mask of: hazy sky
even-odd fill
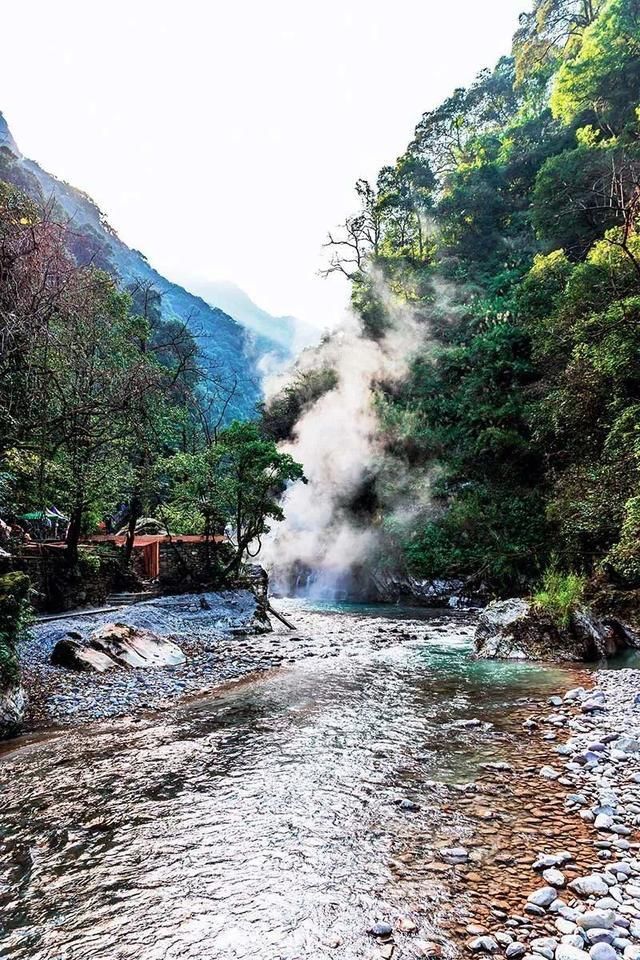
[[[269,312],[294,314],[323,327],[335,324],[347,295],[343,281],[319,279],[325,233],[354,209],[353,185],[358,176],[374,177],[379,167],[402,152],[421,113],[508,51],[519,13],[528,0],[270,0],[115,0],[102,4],[78,0],[31,0],[3,5],[0,106],[22,151],[51,172],[92,194],[124,241],[140,249],[168,277],[185,283],[198,278],[234,281]]]

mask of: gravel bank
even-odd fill
[[[239,590],[165,597],[123,608],[118,611],[89,617],[75,616],[36,625],[29,640],[22,645],[20,654],[23,682],[28,698],[26,730],[55,726],[66,726],[130,714],[140,710],[161,709],[181,698],[201,695],[226,682],[291,662],[308,652],[310,642],[285,628],[265,632],[264,624],[256,619],[257,603],[251,591]],[[174,639],[186,655],[186,664],[131,670],[119,670],[103,674],[78,672],[51,664],[51,654],[56,642],[70,631],[77,631],[84,636],[102,624],[115,622],[143,628],[161,636]]]
[[[531,878],[518,914],[493,909],[495,924],[467,925],[468,952],[529,960],[640,960],[640,844],[637,837],[640,824],[640,670],[629,669],[595,673],[596,686],[588,690],[580,686],[549,700],[549,714],[525,719],[523,728],[531,737],[538,733],[551,742],[555,734],[568,733],[568,739],[553,748],[555,755],[538,769],[538,783],[552,782],[563,789],[567,843],[586,826],[589,831],[591,854],[580,863],[570,851],[546,844],[544,815],[539,819],[538,842],[529,847]],[[538,802],[535,775],[530,785],[531,804]]]

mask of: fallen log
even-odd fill
[[[295,630],[297,628],[281,614],[273,608],[271,604],[267,602],[267,611],[277,618],[279,620],[288,628],[291,630]]]

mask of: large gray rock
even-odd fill
[[[149,631],[141,628],[119,623],[106,623],[93,632],[89,639],[89,646],[111,658],[118,664],[125,667],[149,667],[170,666],[184,663],[186,658],[181,649],[173,642],[165,637],[160,637]]]
[[[0,691],[0,739],[16,735],[20,731],[23,721],[26,708],[26,696],[23,688],[19,682]]]
[[[471,594],[468,587],[463,580],[451,579],[422,579],[397,573],[375,572],[370,575],[367,583],[360,588],[356,585],[355,594],[362,594],[363,599],[392,603],[405,602],[431,608],[469,606],[486,597],[486,593]]]
[[[577,878],[569,883],[569,888],[574,892],[584,897],[592,896],[603,897],[607,895],[609,889],[601,874],[593,874]]]
[[[142,628],[119,623],[106,623],[94,630],[85,642],[79,633],[71,632],[59,640],[53,650],[51,659],[54,664],[75,670],[103,672],[116,669],[174,666],[185,662],[185,656],[177,644],[167,638],[158,636]]]
[[[56,643],[51,655],[51,662],[55,665],[74,670],[101,673],[118,668],[118,664],[113,659],[97,649],[84,645],[80,634],[72,631]]]
[[[534,610],[532,603],[519,597],[505,600],[492,602],[481,612],[475,635],[475,651],[477,656],[484,658],[509,659],[554,659],[551,652],[558,648],[558,630],[552,623],[539,617]]]
[[[532,602],[521,598],[493,601],[480,614],[475,636],[475,655],[481,658],[574,661],[590,661],[616,654],[630,647],[640,647],[640,638],[624,625],[612,618],[601,621],[582,610],[573,613],[566,627],[554,622],[548,614],[536,608]]]

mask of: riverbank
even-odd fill
[[[460,786],[460,798],[451,805],[467,815],[457,827],[458,844],[440,848],[440,868],[448,874],[448,885],[464,903],[454,919],[443,913],[442,923],[460,952],[529,960],[639,960],[640,945],[640,670],[595,671],[591,683],[550,698],[549,710],[524,717],[520,723],[527,743],[525,760],[485,764],[484,774],[472,783]]]
[[[219,592],[165,596],[87,618],[83,612],[34,625],[29,639],[19,649],[22,678],[28,701],[24,727],[26,733],[166,710],[185,701],[207,696],[228,684],[284,667],[289,667],[306,658],[338,657],[343,646],[356,651],[359,640],[351,636],[346,639],[338,629],[334,635],[286,628],[275,617],[265,618],[263,606],[250,590],[231,590]],[[52,664],[51,656],[56,643],[71,631],[86,635],[104,624],[114,622],[144,629],[176,643],[186,656],[185,664],[101,673],[76,671]],[[408,625],[406,634],[379,629],[376,642],[381,646],[416,637]],[[454,615],[469,637],[472,633],[476,618],[463,612]],[[297,606],[280,601],[279,607],[296,621]]]
[[[272,633],[271,627],[253,593],[247,589],[162,597],[90,616],[81,611],[33,625],[30,638],[20,645],[19,654],[23,685],[27,695],[26,731],[98,721],[148,710],[162,710],[182,699],[204,695],[219,685],[276,667],[306,648],[301,638]],[[173,640],[185,655],[186,661],[180,665],[116,670],[106,673],[82,672],[53,664],[51,658],[57,642],[71,632],[85,636],[107,623],[116,623],[148,630],[156,636]]]

